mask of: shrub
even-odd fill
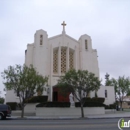
[[[0,98],[0,104],[3,104],[5,100],[4,98]]]
[[[37,103],[40,102],[38,103],[43,102],[47,102],[48,96],[34,96],[30,98],[25,101],[27,103]]]
[[[99,97],[96,98],[96,97],[91,98],[87,97],[88,98],[84,98],[82,99],[86,101],[84,102],[98,102],[103,104],[105,100],[105,98]]]
[[[91,102],[91,98],[89,97],[87,97],[82,99],[86,102]]]
[[[105,105],[99,102],[85,102],[84,105],[84,107],[105,107]],[[80,107],[81,106],[80,102],[76,102],[75,105],[75,107]]]
[[[113,104],[108,105],[110,106],[110,109],[116,109],[116,104],[115,103]]]
[[[110,106],[109,105],[105,105],[105,109],[110,109]]]
[[[41,103],[35,106],[38,107],[70,107],[70,102],[44,102],[42,103]]]
[[[6,104],[10,106],[11,110],[16,110],[17,106],[17,103],[15,102],[7,102]]]
[[[96,98],[95,97],[90,100],[93,102],[95,102],[104,103],[105,99],[105,98],[100,97]]]
[[[109,105],[105,105],[105,109],[116,109],[117,104],[115,103]]]

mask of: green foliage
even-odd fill
[[[0,98],[0,104],[3,104],[5,100],[4,98]]]
[[[98,102],[85,102],[83,106],[84,107],[104,107],[106,106],[102,103]],[[80,102],[76,102],[75,105],[75,107],[81,107],[81,106]]]
[[[89,97],[85,98],[84,99],[85,102],[83,106],[86,107],[105,107],[105,105],[103,104],[105,100],[106,99],[101,97],[97,98],[93,97],[94,98],[87,98]],[[75,105],[76,107],[80,107],[81,106],[80,102],[76,102]]]
[[[111,104],[109,105],[110,109],[116,109],[116,104]]]
[[[110,79],[110,75],[107,73],[106,72],[105,79],[105,86],[111,86],[112,85],[112,81]]]
[[[123,97],[127,95],[128,95],[128,94],[130,90],[130,81],[129,77],[125,78],[125,76],[121,76],[123,77],[119,76],[119,78],[117,79],[112,78],[111,80],[112,84],[113,87],[114,85],[116,97],[116,101],[119,101],[121,105],[121,109],[122,107]]]
[[[35,93],[40,91],[42,93],[44,88],[43,86],[47,83],[48,79],[47,77],[44,77],[36,72],[36,71],[33,67],[33,66],[28,67],[26,66],[17,65],[15,66],[9,66],[7,70],[6,68],[3,73],[2,71],[2,76],[4,80],[4,84],[7,90],[14,90],[15,93],[18,93],[17,97],[18,95],[20,102],[20,103],[22,110],[21,118],[22,116],[23,118],[24,112],[25,100],[33,96]]]
[[[30,67],[24,66],[23,67],[19,65],[14,66],[16,67],[11,66],[10,65],[6,71],[5,69],[3,73],[2,71],[2,76],[5,82],[4,83],[5,86],[7,90],[11,90],[13,89],[17,94],[17,92],[21,93],[20,96],[22,96],[22,99],[28,98],[35,94],[34,90],[36,89],[36,92],[41,91],[41,92],[43,91],[43,87],[45,83],[46,83],[48,79],[47,77],[43,77],[37,73],[35,69],[31,66]]]
[[[27,103],[34,103],[47,102],[48,96],[34,96],[30,98],[25,101]]]
[[[37,107],[70,107],[70,102],[43,102],[45,103],[41,103],[37,105],[35,106]]]
[[[105,99],[105,98],[100,97],[96,98],[95,97],[90,100],[93,102],[95,102],[104,103]]]
[[[115,91],[116,93],[118,97],[117,97],[119,102],[119,100],[123,100],[123,96],[124,96],[129,92],[130,88],[130,81],[128,77],[126,79],[123,75],[123,77],[120,77],[117,79],[112,78],[111,80],[112,82],[113,87],[114,85]]]
[[[7,102],[6,104],[10,106],[11,110],[16,110],[17,106],[17,103],[15,102]]]
[[[64,93],[72,92],[72,93],[77,100],[81,103],[81,113],[82,117],[84,117],[83,106],[84,102],[85,103],[83,99],[87,95],[88,95],[90,91],[95,91],[93,90],[97,91],[99,88],[101,84],[98,78],[98,77],[94,76],[96,75],[92,73],[87,71],[88,70],[77,70],[79,71],[73,70],[68,70],[70,71],[66,72],[64,76],[60,78],[58,83],[58,87],[62,89],[60,90]]]
[[[88,98],[84,98],[82,99],[86,102],[95,102],[102,103],[103,104],[105,100],[106,99],[101,97],[95,98],[96,97],[90,98],[86,97]]]
[[[116,103],[112,103],[114,104],[106,105],[105,104],[105,109],[116,109],[117,105]]]
[[[128,90],[126,96],[130,96],[130,90]]]
[[[83,98],[87,95],[88,95],[90,91],[98,90],[100,86],[100,82],[98,78],[99,77],[97,77],[92,73],[91,73],[86,70],[79,70],[77,71],[75,70],[71,70],[69,71],[64,75],[66,76],[61,77],[58,83],[59,89],[60,87],[62,92],[63,91],[64,93],[68,92],[72,92],[77,99],[78,101],[82,102],[82,98]],[[77,92],[78,94],[78,95],[76,94]]]

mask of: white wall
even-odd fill
[[[80,57],[80,69],[87,70],[90,72],[94,73],[98,78],[99,76],[99,70],[97,56],[97,50],[92,48],[92,42],[91,37],[85,34],[86,35],[82,35],[79,40],[80,46],[80,55],[79,53]],[[88,49],[85,48],[85,40],[87,40]]]
[[[52,117],[56,117],[67,116],[67,117],[72,116],[81,116],[81,110],[80,106],[79,108],[49,108],[45,107],[39,108],[41,107],[36,107],[36,116]],[[105,114],[105,112],[104,107],[84,107],[84,114],[85,116],[89,115],[104,114]]]
[[[27,103],[24,110],[26,112],[31,112],[29,113],[34,112],[36,111],[36,105],[39,103]]]
[[[101,86],[97,93],[98,97],[104,97],[105,98],[105,102],[103,102],[107,105],[112,104],[115,102],[115,91],[113,86]],[[105,90],[107,90],[107,97],[105,97]]]
[[[5,98],[6,102],[15,102],[19,103],[20,101],[19,102],[19,97],[17,97],[13,90],[9,90],[7,91],[6,92],[6,97],[5,95],[6,100]]]
[[[33,48],[34,44],[28,44],[27,47],[27,51],[25,55],[25,64],[28,66],[30,66],[30,64],[33,64],[33,52],[34,46]]]

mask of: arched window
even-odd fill
[[[88,42],[86,38],[85,43],[85,49],[88,49]]]

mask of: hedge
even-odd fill
[[[105,100],[105,98],[99,97],[96,98],[96,97],[91,98],[87,97],[88,98],[84,98],[82,99],[86,102],[98,102],[103,104]]]
[[[70,102],[44,102],[42,103],[41,103],[35,106],[38,107],[70,107]]]
[[[104,103],[105,99],[106,98],[100,98],[102,97],[98,98],[100,97],[96,98],[95,97],[90,100],[93,102],[95,102]]]
[[[116,103],[112,103],[114,104],[106,105],[105,104],[105,109],[118,109],[115,107],[117,107]]]
[[[47,102],[48,96],[34,96],[30,98],[25,101],[27,103],[36,103]]]
[[[11,110],[16,110],[17,106],[17,102],[7,102],[6,104],[10,106]]]
[[[85,102],[83,106],[84,107],[104,107],[106,106],[102,103],[98,102]],[[75,107],[81,107],[81,106],[80,102],[76,102],[75,105]]]

